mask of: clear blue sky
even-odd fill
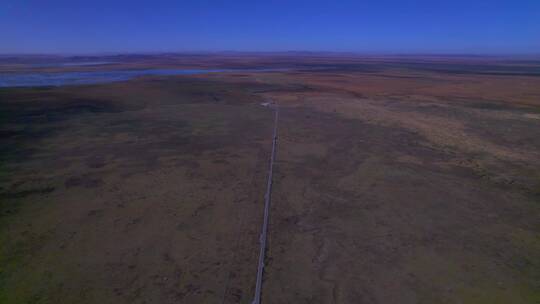
[[[319,1],[274,1],[270,0],[186,1],[154,1],[10,0],[0,0],[0,53],[65,53],[207,51],[233,50],[242,51],[281,51],[292,50],[402,53],[540,53],[540,0],[438,0]]]

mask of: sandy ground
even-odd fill
[[[260,104],[272,100],[280,105],[279,136],[262,303],[537,303],[540,299],[540,77],[523,73],[515,76],[467,69],[456,63],[443,63],[454,72],[432,71],[433,62],[420,65],[379,63],[365,60],[370,69],[343,60],[326,62],[325,69],[258,73],[237,73],[171,77],[154,77],[113,84],[76,87],[0,90],[1,134],[0,303],[250,303],[253,295],[264,194],[274,114]],[[313,66],[321,66],[321,60],[311,59]],[[308,67],[310,59],[297,60]]]

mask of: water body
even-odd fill
[[[149,70],[125,70],[103,71],[79,72],[62,72],[48,73],[42,72],[20,73],[0,73],[0,87],[28,87],[51,86],[78,85],[104,83],[120,81],[125,81],[136,77],[145,76],[188,75],[210,73],[239,71],[241,70],[207,69],[151,69]],[[268,71],[268,69],[260,69],[256,71]]]
[[[61,67],[80,66],[87,66],[104,65],[113,64],[116,62],[106,61],[87,61],[85,62],[65,62],[45,63],[38,63],[30,64],[31,67]]]

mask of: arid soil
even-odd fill
[[[193,76],[147,77],[125,82],[86,86],[0,89],[1,140],[0,211],[0,303],[250,303],[253,297],[267,172],[273,125],[273,111],[260,104],[272,101],[281,108],[262,303],[540,303],[540,62],[534,61],[480,58],[367,58],[296,56],[274,56],[167,58],[162,65],[205,67],[290,67],[284,71],[221,73]],[[146,66],[147,61],[134,59],[118,64],[124,66]]]

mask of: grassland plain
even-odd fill
[[[280,105],[279,138],[266,268],[262,298],[264,303],[540,303],[540,77],[536,74],[538,63],[480,60],[459,62],[437,59],[279,57],[207,58],[193,67],[229,67],[244,61],[243,67],[278,67],[294,65],[294,69],[270,72],[246,72],[167,77],[147,77],[125,82],[88,86],[0,89],[2,155],[0,241],[0,303],[250,303],[253,292],[266,172],[273,124],[272,111],[259,104],[270,100]],[[160,65],[185,64],[168,59]]]

